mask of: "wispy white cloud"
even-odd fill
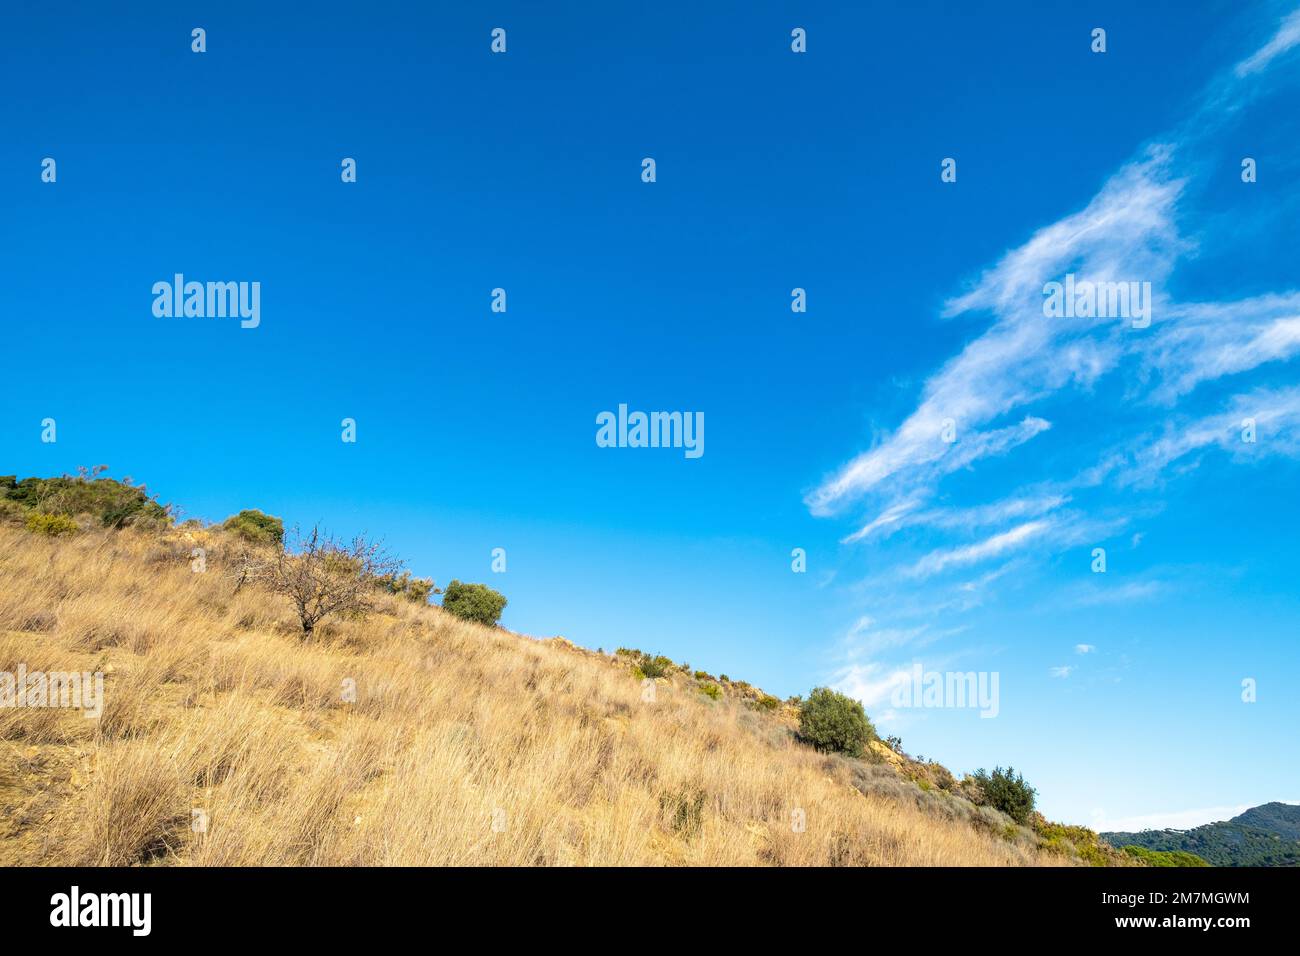
[[[1051,526],[1051,522],[1040,520],[1025,522],[1007,531],[991,536],[980,542],[951,549],[933,551],[925,556],[912,567],[909,574],[914,577],[928,577],[938,573],[949,567],[966,565],[1000,555],[1021,546],[1031,539],[1046,532]]]
[[[1276,58],[1300,45],[1300,8],[1283,20],[1277,31],[1267,43],[1254,53],[1237,64],[1234,70],[1235,77],[1242,78],[1260,72],[1269,66]]]
[[[960,591],[971,593],[977,593],[1006,574],[1013,565],[1012,561],[1000,567],[985,573],[976,578],[962,582],[957,586]]]
[[[895,432],[855,458],[808,496],[807,503],[814,514],[828,514],[885,483],[923,493],[946,475],[982,459],[1006,454],[1050,428],[1048,421],[1030,414],[1014,425],[998,425],[996,420],[1027,404],[1069,388],[1088,388],[1118,363],[1124,352],[1122,323],[1100,323],[1088,318],[1045,319],[1042,309],[1043,283],[1074,268],[1096,280],[1160,280],[1169,273],[1176,251],[1184,247],[1175,229],[1173,212],[1184,183],[1172,176],[1172,150],[1162,145],[1117,172],[1085,209],[1045,228],[986,272],[971,290],[947,303],[947,314],[978,310],[994,313],[994,323],[926,381],[920,403]],[[953,445],[942,441],[946,423],[954,423],[958,439]]]
[[[1160,436],[1140,438],[1124,458],[1116,459],[1117,482],[1122,486],[1151,484],[1159,479],[1176,462],[1193,468],[1199,461],[1199,454],[1210,448],[1217,448],[1237,456],[1300,455],[1300,386],[1277,389],[1261,388],[1249,393],[1234,396],[1223,411],[1196,418],[1186,418],[1169,422]],[[1246,440],[1253,429],[1254,441]]]
[[[869,713],[889,704],[896,689],[907,685],[911,678],[910,666],[893,666],[878,662],[868,662],[849,666],[841,670],[831,682],[838,691],[862,702]]]
[[[1272,295],[1229,303],[1203,303],[1191,305],[1171,305],[1156,334],[1144,348],[1146,368],[1162,380],[1151,393],[1152,400],[1169,406],[1202,383],[1247,371],[1268,363],[1287,360],[1300,353],[1300,293]]]
[[[1014,495],[997,502],[967,508],[937,508],[918,510],[915,502],[906,502],[893,505],[857,532],[843,539],[843,543],[851,543],[875,536],[884,538],[909,527],[934,527],[948,530],[970,528],[981,528],[1004,523],[1011,520],[1040,516],[1067,504],[1071,498],[1063,494]]]
[[[1180,259],[1196,248],[1178,229],[1179,209],[1196,166],[1181,157],[1178,136],[1147,148],[1116,172],[1085,207],[1037,231],[946,304],[944,314],[984,313],[993,317],[988,327],[925,381],[917,406],[900,424],[816,487],[805,499],[812,513],[828,516],[863,496],[885,499],[873,516],[842,542],[881,540],[914,528],[950,530],[1005,526],[985,540],[934,550],[912,566],[910,576],[922,579],[945,569],[990,559],[1040,536],[1065,541],[1063,533],[1076,525],[1049,517],[1069,499],[1063,490],[1114,482],[1122,487],[1156,479],[1165,467],[1214,444],[1227,447],[1239,416],[1249,414],[1246,398],[1221,414],[1179,421],[1159,436],[1134,436],[1091,467],[1085,465],[1050,496],[1014,493],[990,504],[961,508],[926,506],[945,477],[985,460],[1009,455],[1051,427],[1049,422],[1026,407],[1069,392],[1090,392],[1100,380],[1125,365],[1150,385],[1136,399],[1168,407],[1204,384],[1300,355],[1300,292],[1265,295],[1236,302],[1178,303],[1157,290],[1154,326],[1138,331],[1124,321],[1045,317],[1042,307],[1044,284],[1073,271],[1096,281],[1145,281],[1160,290]],[[1273,427],[1272,453],[1291,452],[1291,444],[1276,434],[1291,421],[1291,395],[1252,395],[1259,428]],[[1256,73],[1297,44],[1295,14],[1280,25],[1274,36],[1238,68],[1240,76]],[[1242,80],[1211,83],[1205,103],[1225,95],[1245,96]],[[945,430],[955,427],[958,441],[944,442]],[[1104,435],[1087,433],[1079,448]]]
[[[1054,678],[1063,679],[1069,677],[1075,667],[1067,665],[1068,666],[1058,666],[1050,669],[1050,675]]]
[[[1077,654],[1084,655],[1095,652],[1096,648],[1095,645],[1085,643],[1075,644],[1075,651]]]
[[[893,503],[875,518],[856,532],[842,539],[842,543],[853,543],[877,534],[887,536],[915,521],[908,521],[908,517],[919,506],[915,499]]]

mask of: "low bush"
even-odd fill
[[[1150,866],[1157,867],[1206,867],[1211,866],[1208,862],[1196,854],[1186,851],[1158,851],[1135,845],[1127,845],[1122,848],[1123,852]]]
[[[868,742],[875,737],[875,732],[860,702],[825,687],[814,688],[801,706],[799,737],[820,751],[843,753],[853,757],[862,757]]]
[[[721,687],[714,683],[705,683],[698,686],[701,693],[712,700],[719,700],[722,695]]]
[[[387,592],[404,597],[417,604],[427,604],[431,595],[443,593],[431,578],[413,578],[409,571],[404,571],[399,575],[387,575],[378,579],[379,586]]]
[[[1049,822],[1036,811],[1029,815],[1029,825],[1037,836],[1041,848],[1068,857],[1072,857],[1090,866],[1105,867],[1126,864],[1124,856],[1104,842],[1094,830],[1081,826]]]
[[[248,542],[257,545],[279,546],[283,544],[284,536],[284,525],[280,518],[266,514],[256,509],[246,509],[228,518],[222,527]]]
[[[991,773],[979,768],[973,776],[973,780],[980,796],[980,803],[1001,811],[1019,823],[1025,824],[1034,808],[1036,792],[1011,766],[1004,770],[998,767]]]
[[[32,512],[27,517],[25,523],[26,529],[31,532],[52,537],[74,534],[80,529],[77,523],[72,517],[60,514],[52,514],[41,512]]]
[[[128,477],[120,481],[99,476],[108,466],[98,465],[92,469],[80,468],[77,476],[67,475],[50,479],[30,478],[18,481],[15,476],[4,476],[0,483],[0,497],[32,511],[65,516],[92,515],[106,527],[119,528],[136,524],[163,526],[170,522],[169,510],[148,494],[145,487],[132,485]]]
[[[638,665],[644,676],[653,678],[666,677],[675,666],[673,661],[668,657],[661,655],[652,658],[648,655],[644,655]]]
[[[443,596],[442,609],[464,620],[475,622],[488,626],[495,626],[508,600],[503,595],[485,585],[476,583],[464,583],[454,579],[448,586]]]

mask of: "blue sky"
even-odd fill
[[[446,7],[318,4],[310,18],[258,4],[140,4],[128,18],[92,4],[6,11],[0,37],[0,187],[9,331],[0,360],[0,471],[45,475],[103,462],[207,520],[256,506],[295,522],[378,535],[420,575],[487,581],[510,597],[503,623],[527,634],[650,650],[787,695],[827,682],[862,698],[881,731],[959,771],[1012,762],[1036,785],[1049,816],[1106,827],[1203,822],[1267,800],[1300,800],[1297,694],[1300,281],[1295,250],[1300,243],[1300,22],[1291,3],[1055,3],[844,5],[785,3]],[[1152,321],[1044,317],[1042,287],[1067,275],[1152,283]],[[596,414],[618,407],[703,412],[706,452],[596,447]],[[151,286],[178,273],[199,281],[260,281],[262,322],[153,316]],[[928,671],[997,672],[1000,712],[895,707],[894,692],[916,660]],[[492,28],[507,29],[507,53],[490,53]],[[792,28],[807,29],[807,53],[790,51]],[[506,548],[508,571],[492,574],[491,549]],[[192,28],[207,29],[207,52],[191,53]],[[1257,160],[1258,181],[1242,183],[1241,158]],[[58,442],[39,441],[45,417],[58,421]],[[793,288],[807,289],[807,313],[790,311]],[[357,420],[357,442],[340,441],[341,419]],[[357,182],[341,182],[342,158],[356,158]],[[943,158],[957,159],[957,182],[940,181]],[[41,182],[42,158],[57,160],[57,182]],[[791,571],[791,549],[806,549],[807,573]],[[1090,51],[1092,28],[1106,29],[1106,53]],[[1242,703],[1244,678],[1258,680],[1258,701]],[[642,158],[655,158],[657,182],[641,181]],[[507,312],[490,311],[495,287],[507,290]],[[1256,419],[1256,442],[1240,440],[1245,417]]]

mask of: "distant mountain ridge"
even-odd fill
[[[1300,805],[1271,802],[1248,810],[1227,821],[1215,822],[1187,830],[1147,830],[1139,832],[1111,832],[1099,835],[1117,849],[1131,844],[1153,850],[1192,852],[1215,866],[1300,866]]]
[[[1286,840],[1300,841],[1300,805],[1272,802],[1248,810],[1233,818],[1230,822],[1266,830]]]

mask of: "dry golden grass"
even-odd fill
[[[757,713],[734,696],[711,702],[683,680],[661,682],[651,704],[625,666],[591,652],[462,623],[438,611],[393,598],[366,619],[330,621],[308,645],[297,635],[287,602],[249,587],[239,592],[223,569],[221,535],[198,531],[210,554],[207,573],[192,573],[185,532],[156,536],[100,532],[53,540],[0,526],[0,669],[104,670],[106,703],[99,722],[67,710],[0,710],[0,864],[367,865],[1009,865],[1061,863],[1022,838],[1012,839],[853,784],[864,773],[890,770],[821,756],[795,742],[781,714]],[[804,833],[790,826],[796,807],[807,815]]]

